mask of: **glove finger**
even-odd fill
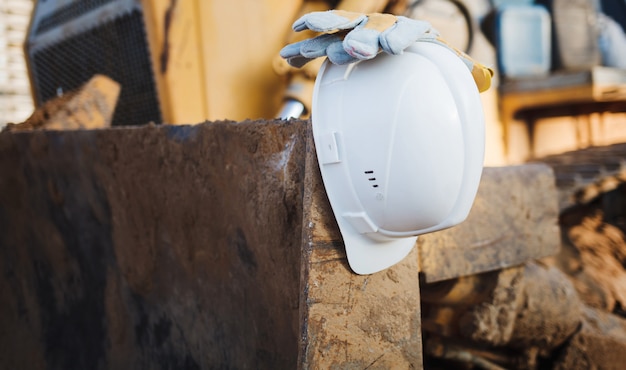
[[[335,34],[324,34],[311,39],[310,39],[303,43],[300,48],[300,52],[304,57],[311,58],[315,58],[324,56],[327,54],[326,49],[332,44],[337,42],[341,43],[342,38]]]
[[[289,65],[294,66],[292,67],[300,68],[302,67],[311,61],[315,59],[316,58],[307,58],[301,55],[296,55],[298,56],[291,57],[286,59]]]
[[[382,32],[379,39],[380,45],[384,51],[390,54],[395,55],[401,54],[406,48],[428,33],[432,28],[429,22],[411,19],[398,15],[396,24]]]
[[[359,26],[350,32],[346,36],[343,41],[343,47],[346,53],[357,59],[366,60],[374,58],[377,54],[379,50],[379,40],[380,32],[374,29],[363,28]]]
[[[338,10],[326,11],[312,12],[304,15],[294,22],[292,28],[296,31],[302,31],[308,29],[318,32],[327,32],[337,30],[350,29],[360,24],[363,20],[367,19],[367,16],[363,14]]]
[[[282,58],[287,59],[300,55],[302,53],[300,52],[302,45],[308,40],[303,40],[305,41],[302,41],[286,45],[280,50],[279,54]]]
[[[287,45],[281,49],[279,53],[281,57],[285,59],[291,66],[298,68],[302,67],[314,58],[310,58],[306,57],[301,54],[301,48],[308,40],[303,41],[294,43]]]
[[[362,23],[349,32],[344,41],[344,48],[346,52],[356,58],[365,60],[374,58],[378,53],[380,48],[379,39],[382,32],[395,25],[397,17],[390,14],[375,13],[368,15],[367,21]]]
[[[358,59],[350,55],[345,51],[343,46],[341,42],[337,42],[330,45],[329,46],[326,51],[328,58],[333,64],[342,65],[349,64],[358,61]]]

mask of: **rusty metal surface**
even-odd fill
[[[307,170],[305,181],[302,284],[303,294],[301,300],[302,330],[301,337],[300,364],[302,369],[397,369],[422,368],[422,345],[417,250],[413,250],[410,255],[397,265],[387,270],[372,275],[362,276],[354,274],[348,266],[343,244],[322,184],[311,143],[307,156]]]
[[[306,121],[264,121],[260,122],[220,122],[189,126],[148,126],[107,130],[60,132],[40,131],[0,134],[0,340],[0,369],[197,369],[201,368],[242,369],[248,368],[293,369],[297,367],[302,204]]]
[[[430,234],[419,236],[417,244],[420,250],[420,266],[427,283],[494,270],[520,264],[526,261],[552,255],[559,251],[560,241],[557,196],[553,173],[549,166],[539,164],[517,166],[485,168],[474,205],[466,221],[453,228]]]

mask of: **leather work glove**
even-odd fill
[[[400,54],[409,46],[415,42],[432,42],[447,47],[458,55],[470,71],[480,92],[486,91],[490,87],[493,70],[477,62],[466,54],[450,45],[440,38],[438,32],[427,22],[389,14],[378,13],[366,14],[337,10],[308,13],[295,21],[292,28],[296,31],[312,30],[323,33],[316,37],[287,45],[280,51],[280,55],[292,66],[300,68],[315,58],[326,56],[332,63],[341,65],[374,58],[381,50],[389,54],[396,55]]]
[[[324,33],[319,36],[288,45],[280,51],[280,55],[287,60],[289,64],[295,67],[301,67],[310,61],[318,57],[327,56],[332,63],[341,65],[374,58],[381,49],[387,53],[396,55],[402,53],[404,49],[420,38],[435,38],[437,35],[428,22],[413,20],[405,17],[379,13],[366,14],[337,10],[324,11],[308,13],[295,21],[292,27],[296,31],[310,30]]]

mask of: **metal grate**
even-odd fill
[[[49,15],[42,18],[38,25],[35,33],[37,35],[55,27],[63,24],[67,22],[91,11],[114,0],[76,0],[58,9]]]
[[[162,119],[146,35],[142,15],[138,9],[131,13],[123,15],[86,32],[63,40],[47,48],[37,51],[32,57],[32,69],[35,85],[37,103],[40,104],[56,96],[59,90],[72,91],[85,83],[95,74],[104,74],[122,85],[112,125],[136,125],[150,122],[161,123]]]

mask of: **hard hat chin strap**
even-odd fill
[[[438,36],[436,39],[427,39],[419,40],[417,41],[432,42],[445,47],[456,53],[459,58],[463,61],[470,71],[479,91],[483,92],[489,89],[491,85],[491,80],[494,74],[494,70],[478,62],[462,51],[454,47]]]

